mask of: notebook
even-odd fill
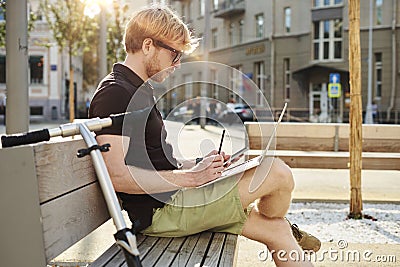
[[[216,179],[206,183],[196,187],[200,188],[216,182],[233,176],[255,167],[259,166],[263,160],[269,150],[269,148],[276,133],[277,126],[278,126],[282,119],[287,107],[287,103],[285,103],[282,112],[279,117],[277,122],[275,124],[273,130],[266,146],[261,155],[246,161],[240,164],[236,165],[233,166],[223,171],[220,177]]]

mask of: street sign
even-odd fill
[[[329,83],[336,84],[336,83],[340,83],[340,74],[338,73],[330,73],[329,78]]]
[[[338,73],[330,73],[329,78],[328,90],[328,94],[329,98],[337,98],[341,97],[341,89],[340,78],[340,74]]]
[[[341,84],[339,83],[330,83],[328,86],[328,96],[331,98],[339,98],[341,95]]]

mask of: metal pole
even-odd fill
[[[22,132],[27,132],[29,128],[29,98],[28,75],[28,57],[27,24],[27,0],[23,0],[19,1],[7,1],[6,16],[6,78],[7,97],[6,106],[6,133],[10,134]]]
[[[272,0],[271,17],[271,33],[270,37],[271,49],[271,60],[270,73],[271,77],[270,86],[270,108],[274,109],[275,107],[275,102],[274,98],[275,90],[275,43],[274,39],[275,25],[275,16],[274,18],[275,12],[275,0]]]
[[[368,124],[373,124],[372,107],[372,37],[373,17],[373,2],[374,1],[370,0],[370,4],[369,11],[370,11],[369,18],[369,38],[368,42],[369,46],[368,51],[368,90],[367,103],[367,107],[365,117],[365,123]]]
[[[106,166],[103,158],[99,150],[95,149],[90,152],[92,159],[93,165],[95,169],[102,192],[110,214],[117,229],[117,230],[121,230],[127,228],[125,221],[121,213],[121,208],[119,204],[118,199],[113,186]],[[91,146],[97,145],[97,142],[86,125],[83,122],[79,127],[80,132],[88,147],[93,147]]]
[[[100,4],[101,10],[99,15],[100,19],[99,40],[99,79],[103,79],[107,74],[107,34],[106,11],[105,6],[104,4]]]
[[[204,129],[206,124],[206,118],[207,100],[206,102],[207,89],[209,85],[209,71],[208,67],[209,47],[209,42],[210,20],[210,9],[209,7],[210,1],[205,1],[205,26],[203,35],[204,45],[204,62],[205,60],[204,69],[204,79],[202,84],[201,85],[201,95],[200,118],[199,122],[202,129]]]

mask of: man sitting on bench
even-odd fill
[[[164,74],[171,72],[181,64],[180,60],[183,52],[190,53],[197,45],[197,40],[193,38],[187,27],[177,15],[166,7],[157,6],[144,9],[134,14],[125,29],[124,43],[127,56],[124,62],[114,64],[112,72],[101,81],[93,97],[89,110],[89,117],[106,117],[127,111],[133,97],[133,110],[148,110],[147,124],[142,121],[134,121],[128,125],[136,138],[130,138],[126,158],[123,143],[124,139],[122,126],[107,128],[97,133],[97,139],[100,144],[111,143],[111,150],[103,155],[115,189],[122,201],[122,206],[128,213],[137,230],[146,235],[166,237],[186,236],[207,230],[212,231],[239,234],[267,245],[269,250],[301,253],[301,247],[306,250],[318,250],[320,246],[319,240],[294,226],[291,227],[284,217],[289,209],[294,183],[291,171],[281,160],[269,158],[264,160],[261,165],[245,172],[239,177],[225,180],[200,188],[196,187],[220,177],[221,173],[225,168],[222,163],[230,157],[222,153],[212,152],[202,159],[183,162],[183,168],[172,155],[172,148],[166,141],[166,133],[161,115],[155,106],[152,87],[144,82],[163,70],[169,68]],[[297,265],[311,265],[311,262],[279,261],[276,252],[273,256],[277,266]],[[256,190],[249,192],[249,186],[254,175],[264,178]],[[257,205],[253,209],[248,206],[257,200]],[[160,75],[159,81],[165,80],[166,75]],[[149,157],[150,167],[145,161]]]

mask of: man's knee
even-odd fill
[[[274,181],[277,185],[279,190],[289,191],[291,192],[294,190],[295,184],[292,172],[289,166],[285,164],[282,160],[278,159],[275,159],[274,166],[274,178],[273,176]]]

